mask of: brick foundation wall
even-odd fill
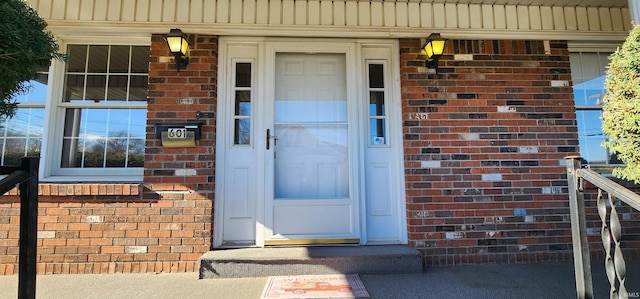
[[[410,244],[424,253],[426,265],[492,262],[516,262],[571,259],[570,228],[564,157],[579,152],[568,53],[566,42],[552,41],[546,49],[543,41],[509,41],[453,40],[449,42],[437,73],[427,70],[419,53],[420,40],[401,40],[401,70],[408,219]],[[412,119],[413,113],[426,113],[426,119]]]
[[[208,250],[210,234],[205,225],[211,218],[211,209],[205,207],[209,201],[196,194],[178,194],[168,198],[159,199],[157,195],[138,184],[56,184],[40,183],[39,190],[37,272],[41,274],[112,273],[147,272],[176,272],[197,271],[196,262],[202,252]],[[18,193],[15,189],[1,198],[0,205],[0,275],[10,275],[18,272],[20,202]]]

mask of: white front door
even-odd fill
[[[219,94],[217,119],[216,188],[214,235],[214,247],[226,247],[304,244],[377,244],[406,243],[406,226],[402,172],[403,166],[398,79],[393,59],[397,59],[397,43],[375,41],[370,44],[351,41],[270,40],[239,38],[220,38]]]
[[[357,163],[352,163],[351,157],[356,155],[352,149],[357,144],[348,138],[356,128],[355,113],[350,118],[350,102],[356,100],[347,90],[347,79],[346,53],[319,53],[273,52],[275,59],[273,98],[268,96],[266,112],[274,116],[269,119],[268,130],[272,127],[271,147],[266,152],[266,174],[267,188],[265,206],[265,244],[359,243],[359,201],[353,178],[358,176],[352,173],[352,169],[357,169]]]

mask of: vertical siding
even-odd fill
[[[149,0],[140,0],[136,1],[136,8],[135,21],[139,21],[141,22],[149,19]],[[100,1],[103,2],[105,1]]]
[[[79,15],[80,1],[78,0],[68,0],[66,4],[66,15],[65,17],[69,19],[79,19],[80,13]]]
[[[333,5],[333,21],[335,26],[342,26],[346,25],[346,10],[345,8],[346,6],[344,2],[334,2]]]
[[[483,24],[484,18],[482,8],[482,6],[478,5],[470,5],[469,10],[470,27],[475,29],[478,28],[478,29],[483,28]],[[483,16],[482,18],[470,17],[472,16]]]
[[[494,16],[495,28],[498,29],[506,29],[506,7],[502,6],[494,6]]]
[[[420,5],[417,3],[409,3],[407,8],[408,10],[408,22],[409,20],[408,26],[412,28],[418,28],[421,26]]]
[[[631,29],[631,20],[629,8],[559,7],[527,5],[484,4],[480,1],[469,4],[448,3],[444,1],[431,2],[405,1],[272,0],[246,0],[242,1],[228,0],[52,0],[46,1],[28,0],[44,18],[54,20],[102,21],[125,22],[152,22],[204,24],[232,24],[338,26],[378,27],[395,28],[421,28],[523,30],[573,30],[597,32],[626,31]]]
[[[190,10],[191,14],[190,15],[190,22],[197,23],[202,23],[203,21],[203,5],[202,0],[192,0],[190,4]]]
[[[541,21],[542,29],[545,30],[553,30],[554,28],[554,18],[553,11],[551,7],[541,7]]]
[[[269,6],[269,24],[280,24],[281,22],[281,3],[278,1],[274,2],[272,2]]]
[[[384,27],[395,27],[397,26],[396,22],[395,13],[393,13],[397,10],[395,8],[396,4],[392,2],[384,2],[383,5]]]
[[[396,14],[396,26],[399,27],[408,27],[409,22],[408,17],[408,7],[407,3],[401,2],[397,3],[396,4],[396,10],[395,8]]]
[[[320,10],[319,10],[321,15],[320,20],[320,24],[323,25],[332,25],[333,23],[333,6],[331,1],[325,0],[321,0],[320,3]]]
[[[357,2],[358,8],[357,15],[352,14],[348,14],[349,19],[353,18],[354,19],[358,20],[358,26],[371,26],[369,25],[377,26],[381,26],[382,17],[376,19],[378,23],[372,24],[370,22],[370,15],[371,11],[375,11],[376,15],[383,16],[381,9],[382,9],[382,3],[372,3],[373,9],[368,2]]]
[[[345,8],[346,14],[345,12],[346,25],[349,26],[357,26],[359,21],[358,18],[358,3],[353,1],[351,1],[345,3]]]
[[[243,14],[243,2],[241,1],[230,1],[229,5],[230,10],[229,17],[229,23],[236,24],[242,24],[243,22],[242,18]]]
[[[371,19],[371,26],[378,27],[383,26],[382,22],[384,19],[384,15],[382,5],[382,3],[378,2],[371,2],[371,13],[370,11],[371,16],[370,21]]]
[[[256,6],[256,24],[268,24],[269,18],[269,4],[268,0],[258,0]]]
[[[295,24],[298,25],[308,25],[309,23],[309,17],[308,19],[309,12],[307,9],[307,1],[305,0],[295,0],[294,3],[295,11],[294,9],[294,14]]]
[[[216,18],[215,22],[220,23],[228,23],[229,21],[229,0],[217,0],[217,5]]]
[[[320,2],[318,1],[310,1],[308,4],[309,18],[309,22],[307,22],[311,25],[319,25],[320,23],[320,12],[321,14],[320,7]]]
[[[469,28],[470,26],[470,18],[469,5],[458,5],[458,9],[457,13],[458,25],[459,28]]]
[[[162,11],[162,21],[165,22],[169,22],[176,21],[176,0],[163,0]],[[112,3],[114,0],[110,0]],[[115,2],[118,2],[120,1],[116,1]]]

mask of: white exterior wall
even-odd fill
[[[79,32],[91,32],[115,35],[168,32],[169,28],[180,27],[183,31],[222,35],[354,37],[388,38],[409,37],[425,37],[432,32],[438,32],[450,38],[558,39],[575,40],[623,40],[631,28],[631,11],[627,8],[574,7],[490,4],[424,3],[408,0],[403,1],[309,0],[49,0],[27,0],[48,21],[49,29],[58,35],[73,35]]]

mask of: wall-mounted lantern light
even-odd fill
[[[441,37],[439,33],[432,33],[426,40],[421,49],[422,54],[426,56],[426,60],[425,63],[426,67],[430,68],[434,68],[437,70],[438,66],[438,62],[439,58],[443,55],[444,49],[447,39]]]
[[[170,53],[174,55],[176,67],[178,72],[182,66],[186,67],[189,63],[189,58],[190,57],[186,56],[189,48],[190,43],[185,34],[181,30],[176,28],[177,29],[171,29],[169,34],[165,38],[169,47]]]

